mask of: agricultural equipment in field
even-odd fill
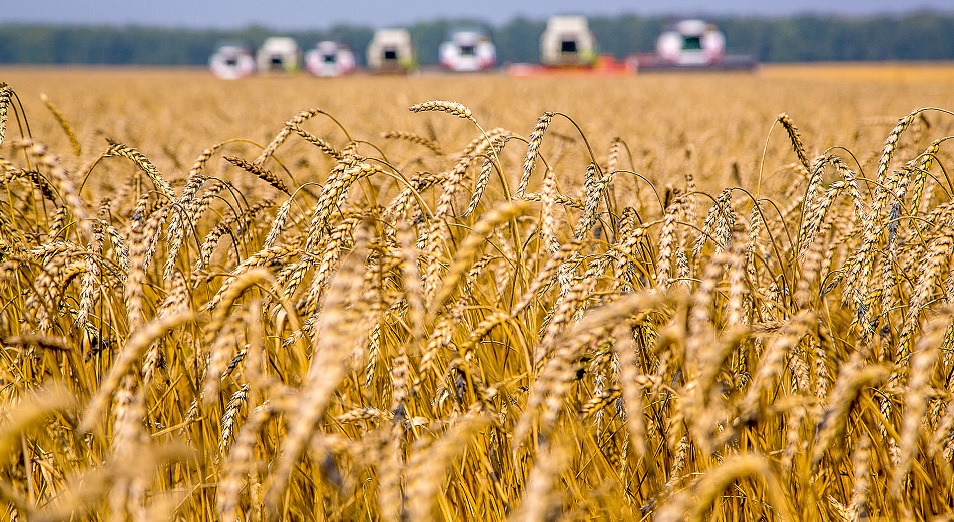
[[[551,76],[558,76],[562,77],[573,76],[601,77],[610,76],[625,76],[632,75],[635,71],[632,63],[618,60],[614,56],[601,54],[597,56],[591,65],[579,66],[546,66],[537,64],[519,63],[509,64],[506,68],[506,73],[511,76],[524,77]]]
[[[448,41],[443,42],[439,48],[440,62],[445,69],[455,72],[472,72],[488,70],[494,68],[496,64],[496,48],[487,35],[477,30],[460,30],[453,33]]]
[[[287,37],[268,37],[258,51],[257,60],[258,70],[262,73],[295,73],[299,68],[299,63],[301,58],[301,54],[298,45],[294,39]]]
[[[556,16],[549,19],[545,30],[540,39],[541,55],[541,63],[546,66],[588,66],[593,64],[597,58],[596,40],[588,25],[587,18],[579,16]]]
[[[640,70],[678,70],[682,69],[693,70],[707,69],[716,70],[751,70],[757,66],[757,61],[753,56],[726,55],[726,40],[724,34],[713,24],[694,19],[680,21],[661,33],[656,42],[656,53],[636,55],[628,59]]]
[[[227,44],[219,47],[211,56],[209,60],[209,68],[213,75],[220,79],[231,80],[247,77],[254,74],[256,69],[255,60],[250,50],[243,46],[235,44]]]
[[[340,76],[354,71],[356,64],[354,53],[346,46],[333,41],[321,41],[312,49],[305,54],[305,66],[308,71],[315,76],[328,77]]]
[[[590,30],[586,18],[579,16],[557,16],[549,19],[545,31],[540,37],[541,55],[541,64],[514,63],[507,66],[506,71],[511,76],[621,76],[633,74],[633,70],[630,63],[617,60],[613,55],[597,53],[596,38]]]
[[[372,40],[367,49],[367,59],[369,69],[374,72],[385,73],[406,73],[415,68],[414,50],[409,33],[404,29],[381,29],[376,31]]]

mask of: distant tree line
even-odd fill
[[[305,50],[321,40],[332,39],[348,44],[362,61],[374,31],[371,27],[342,25],[323,30],[282,32],[256,26],[239,30],[205,30],[128,26],[68,26],[0,24],[0,64],[76,64],[203,65],[216,47],[226,42],[238,42],[256,49],[268,36],[279,34],[294,37]],[[954,13],[920,12],[902,16],[879,16],[860,18],[808,15],[785,18],[725,17],[707,18],[722,29],[726,36],[730,53],[755,55],[763,62],[864,61],[871,60],[954,60]],[[499,62],[536,62],[539,58],[539,37],[545,27],[545,20],[517,18],[501,26],[493,27],[474,20],[440,20],[418,23],[408,27],[416,47],[419,64],[437,64],[439,44],[457,27],[479,27],[487,31],[496,44]],[[600,51],[622,57],[628,54],[653,51],[657,35],[675,18],[624,15],[613,17],[590,17],[590,25],[598,40]]]

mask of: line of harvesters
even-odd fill
[[[664,70],[752,70],[758,66],[754,56],[726,55],[724,34],[714,25],[698,20],[684,20],[673,24],[658,36],[655,53],[633,54],[621,60],[611,55],[598,54],[596,38],[590,30],[586,18],[579,16],[558,16],[550,18],[540,39],[541,59],[539,64],[508,64],[503,70],[516,77],[555,74],[625,75],[641,71]],[[236,79],[256,74],[293,73],[299,70],[303,61],[306,70],[315,76],[328,77],[347,75],[358,70],[355,54],[346,46],[335,41],[322,41],[303,54],[295,40],[287,37],[269,37],[255,55],[247,48],[240,45],[223,45],[210,57],[209,68],[215,76],[225,79]],[[497,70],[496,48],[487,34],[477,29],[464,29],[453,32],[448,40],[441,44],[439,54],[441,69],[450,72],[476,72]],[[367,71],[373,73],[405,74],[417,70],[414,46],[407,29],[378,29],[367,49]]]

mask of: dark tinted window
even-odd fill
[[[561,41],[561,53],[578,53],[577,45],[577,41],[574,39],[566,39]]]
[[[701,38],[698,36],[688,36],[684,38],[683,45],[683,50],[701,50]]]

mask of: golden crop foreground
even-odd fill
[[[342,123],[342,110],[301,109],[264,143],[225,137],[182,165],[175,149],[154,163],[143,151],[148,133],[131,143],[74,127],[55,96],[44,98],[46,127],[19,102],[24,93],[0,83],[0,499],[9,504],[5,517],[27,519],[509,519],[800,520],[923,519],[952,512],[954,501],[954,306],[954,188],[945,169],[954,114],[942,108],[921,108],[901,118],[867,157],[836,146],[819,152],[803,142],[792,116],[780,114],[774,124],[788,150],[785,164],[757,167],[769,150],[763,130],[739,134],[739,151],[699,151],[689,138],[659,134],[656,145],[634,144],[607,129],[585,132],[586,115],[542,111],[526,136],[457,101],[418,99],[391,121],[425,122],[396,128],[368,116],[359,133]],[[196,108],[196,131],[164,146],[177,148],[214,128],[214,111]],[[698,156],[725,166],[722,178],[698,180]]]

